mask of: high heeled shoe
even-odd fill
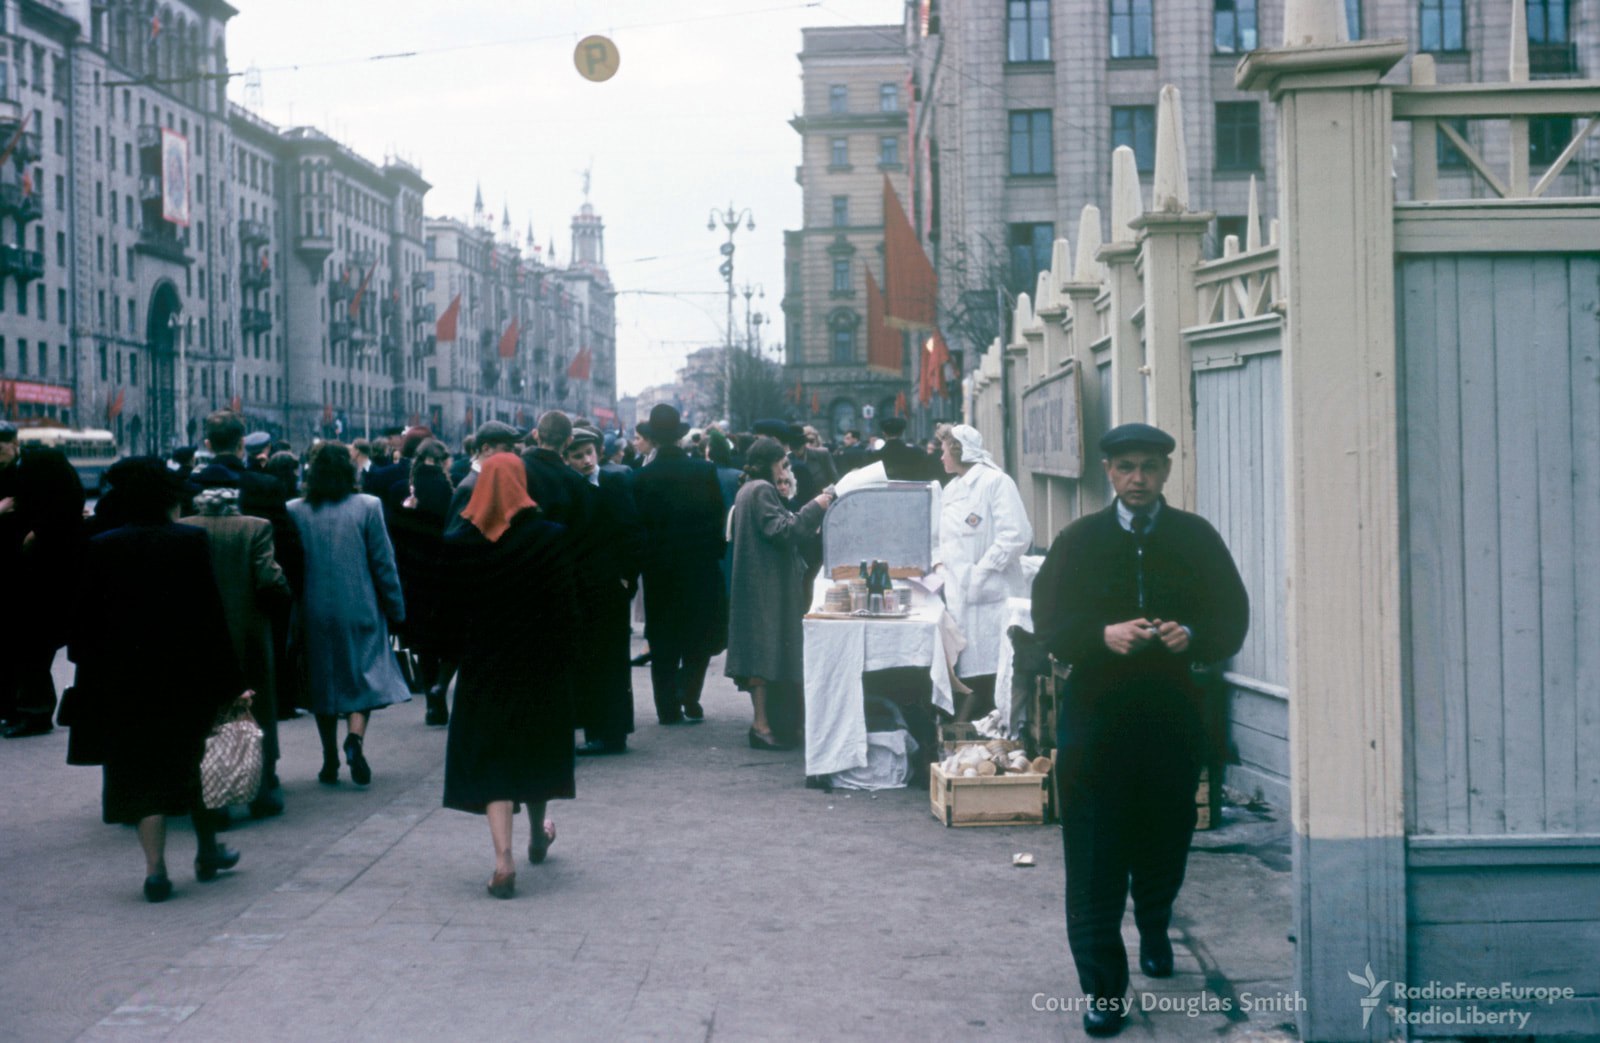
[[[531,838],[528,847],[528,859],[531,864],[541,864],[545,859],[549,849],[556,838],[556,830],[554,822],[550,820],[545,820],[538,834]]]
[[[487,891],[490,896],[503,900],[513,898],[515,890],[516,871],[503,874],[496,872],[487,886]]]
[[[220,871],[233,869],[240,860],[240,853],[219,843],[212,851],[197,854],[194,864],[197,881],[208,882],[214,880]]]
[[[369,765],[364,756],[364,741],[361,735],[349,734],[344,741],[344,751],[350,768],[352,781],[358,785],[365,786],[371,782],[372,773]]]

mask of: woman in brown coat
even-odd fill
[[[802,619],[808,599],[804,586],[805,567],[800,552],[801,540],[816,534],[832,497],[826,490],[803,506],[797,515],[785,507],[776,486],[789,477],[789,465],[785,448],[770,437],[758,438],[747,453],[744,482],[735,498],[731,523],[733,548],[728,650],[725,673],[752,696],[754,721],[748,737],[751,748],[773,750],[791,748],[795,740],[793,719],[802,678]],[[781,728],[775,729],[770,718],[778,716]]]

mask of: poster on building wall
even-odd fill
[[[1083,457],[1079,379],[1076,366],[1070,365],[1061,372],[1024,391],[1022,397],[1021,456],[1024,469],[1033,473],[1072,479],[1081,478]]]
[[[162,190],[162,218],[173,224],[186,227],[190,224],[189,161],[188,141],[186,137],[169,128],[162,128],[161,134]]]

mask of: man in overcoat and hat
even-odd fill
[[[642,536],[641,566],[646,620],[645,635],[653,655],[650,666],[658,719],[663,726],[698,722],[704,719],[700,699],[709,659],[726,646],[726,595],[719,566],[724,550],[724,516],[715,467],[710,462],[691,457],[677,443],[689,431],[676,409],[664,403],[656,405],[636,430],[650,459],[634,479],[634,495]]]
[[[1072,667],[1058,717],[1058,768],[1066,865],[1066,914],[1069,943],[1088,1002],[1083,1025],[1092,1036],[1118,1032],[1128,1013],[1129,964],[1120,933],[1127,898],[1131,888],[1143,974],[1159,978],[1173,974],[1173,952],[1167,933],[1196,819],[1195,790],[1206,747],[1202,693],[1191,668],[1228,659],[1241,648],[1249,623],[1247,594],[1231,556],[1218,533],[1204,519],[1166,504],[1161,494],[1171,470],[1172,436],[1148,424],[1130,423],[1109,430],[1099,444],[1116,501],[1104,510],[1077,520],[1056,538],[1034,583],[1032,609],[1037,637],[1057,660]]]
[[[903,439],[907,424],[903,417],[886,417],[881,422],[880,426],[884,436],[884,447],[871,455],[871,462],[882,461],[889,480],[908,481],[937,481],[944,478],[942,466],[938,460],[915,446],[908,445]]]

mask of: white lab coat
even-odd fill
[[[946,604],[968,642],[955,668],[959,677],[974,677],[996,673],[1008,597],[1028,597],[1020,558],[1032,545],[1033,533],[1014,480],[996,467],[979,464],[943,488],[939,535],[939,570],[944,574]]]

